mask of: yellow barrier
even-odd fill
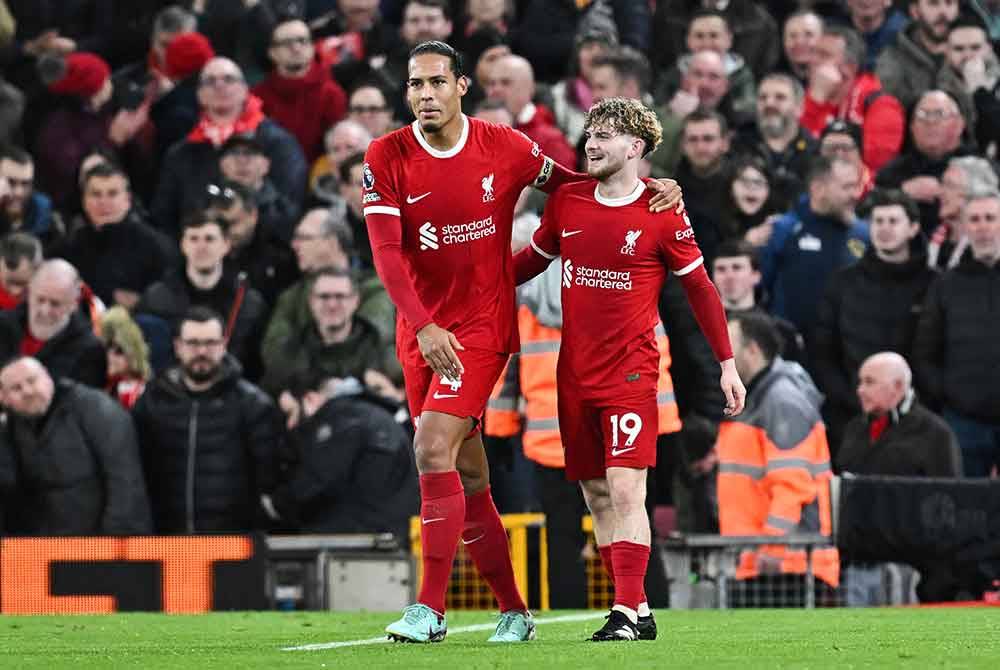
[[[500,517],[508,533],[512,562],[516,583],[523,596],[530,601],[532,596],[529,592],[528,529],[538,529],[539,535],[538,564],[537,568],[539,589],[538,600],[541,610],[548,610],[550,600],[548,574],[548,549],[544,514],[507,514]],[[472,561],[460,542],[456,555],[445,606],[449,609],[484,610],[495,610],[498,606],[488,586],[478,573]],[[581,529],[587,537],[587,543],[584,550],[587,585],[587,606],[592,609],[609,609],[613,603],[614,589],[610,579],[604,569],[593,538],[591,516],[582,517]],[[421,526],[419,517],[412,517],[410,528],[410,535],[412,551],[417,563],[417,584],[422,578],[420,530]]]

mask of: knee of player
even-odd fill
[[[459,473],[465,494],[470,495],[478,493],[486,489],[489,484],[489,476],[488,471],[484,472],[459,469]]]
[[[436,436],[432,435],[416,439],[414,444],[415,458],[417,467],[420,472],[439,471],[454,469],[454,461],[451,446],[447,441]]]

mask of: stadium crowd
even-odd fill
[[[466,113],[520,130],[563,166],[584,170],[583,117],[590,105],[609,96],[639,99],[657,112],[664,142],[646,163],[647,175],[678,180],[694,232],[733,323],[734,352],[751,397],[800,408],[810,440],[809,483],[823,471],[938,477],[996,477],[1000,459],[1000,345],[1000,193],[996,153],[1000,139],[999,0],[188,0],[0,0],[0,402],[0,531],[15,535],[164,534],[238,531],[393,532],[405,539],[419,498],[401,368],[395,354],[395,311],[376,273],[364,217],[365,151],[370,141],[413,121],[403,96],[409,50],[424,40],[446,40],[462,52],[470,82]],[[581,560],[580,493],[563,480],[552,376],[561,320],[558,265],[521,289],[519,321],[526,346],[496,390],[484,423],[497,503],[505,513],[541,509],[548,513],[554,559]],[[667,399],[680,419],[662,434],[649,506],[674,506],[677,519],[657,525],[713,533],[744,500],[725,475],[752,466],[724,416],[716,362],[674,280],[664,287],[661,310],[673,384]],[[514,247],[524,247],[538,224],[544,196],[530,192],[519,202]],[[578,573],[554,570],[553,605],[580,607]],[[798,507],[784,527],[739,529],[738,535],[794,530]]]

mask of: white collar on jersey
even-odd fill
[[[643,193],[646,187],[644,182],[641,179],[634,190],[630,193],[624,196],[617,198],[608,198],[601,195],[599,185],[595,186],[594,196],[598,203],[610,207],[622,207],[633,203],[638,200]]]
[[[463,126],[458,142],[450,149],[443,151],[436,149],[429,144],[424,137],[419,127],[418,121],[414,121],[411,126],[416,139],[422,148],[426,151],[433,157],[441,159],[450,158],[456,155],[463,149],[468,137],[470,124],[465,114],[461,115]]]

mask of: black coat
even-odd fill
[[[881,351],[893,351],[911,360],[913,341],[927,291],[936,274],[927,267],[926,254],[915,254],[904,264],[890,264],[879,259],[873,248],[869,248],[863,258],[856,264],[839,270],[831,277],[819,307],[812,357],[821,391],[825,394],[827,405],[837,405],[837,417],[845,421],[861,411],[856,395],[859,368],[866,358]]]
[[[173,263],[175,256],[170,241],[147,225],[137,214],[131,213],[119,223],[98,228],[83,220],[61,241],[51,251],[50,256],[63,258],[73,264],[82,278],[106,305],[114,304],[113,294],[115,289],[124,289],[141,295],[148,286],[161,278],[167,267]]]
[[[273,402],[257,387],[243,379],[238,363],[228,357],[223,361],[223,376],[210,390],[195,394],[184,385],[179,368],[171,368],[150,383],[134,408],[133,415],[139,433],[143,462],[156,533],[244,532],[261,526],[260,496],[271,491],[275,485],[277,456],[282,432],[281,418]]]
[[[227,323],[238,292],[238,280],[235,275],[224,274],[215,288],[206,291],[198,289],[191,284],[184,271],[172,270],[145,291],[135,312],[159,317],[172,327],[193,305],[207,306],[218,312]],[[247,377],[255,379],[260,366],[259,359],[259,341],[265,327],[268,308],[259,292],[250,286],[246,291],[235,322],[227,350],[238,359],[246,370]]]
[[[54,379],[68,378],[102,390],[105,386],[107,361],[104,346],[94,334],[91,325],[78,310],[74,312],[64,330],[46,342],[35,356],[47,369]],[[0,314],[0,360],[5,360],[19,355],[21,342],[27,327],[27,304],[23,303],[13,310]]]
[[[1000,331],[1000,264],[989,267],[969,256],[953,269],[940,276],[931,284],[918,326],[913,355],[918,386],[935,401],[973,419],[996,424],[1000,423],[1000,347],[997,342]]]
[[[150,511],[139,455],[137,436],[130,416],[115,400],[104,392],[67,380],[57,382],[49,412],[39,420],[10,415],[0,434],[0,449],[8,452],[4,460],[15,463],[15,487],[7,506],[7,533],[28,535],[139,535],[152,533]]]
[[[837,471],[861,475],[937,477],[962,477],[961,453],[956,437],[944,420],[915,401],[909,408],[904,400],[903,407],[890,415],[890,424],[873,444],[869,438],[869,417],[859,414],[848,423],[836,460]]]
[[[179,223],[184,214],[193,210],[203,204],[205,187],[213,180],[219,178],[218,150],[208,142],[191,143],[186,138],[169,149],[162,163],[160,179],[151,207],[153,222],[158,229],[175,237],[179,231]],[[306,193],[307,167],[305,158],[296,139],[272,120],[264,119],[252,135],[262,146],[270,161],[269,177],[278,191],[296,202],[302,199]]]
[[[227,274],[236,275],[241,271],[246,273],[250,285],[259,292],[269,309],[276,303],[279,294],[298,280],[299,274],[295,256],[288,246],[269,229],[263,227],[259,221],[253,236],[244,248],[233,249],[225,260],[225,270]]]
[[[300,460],[289,481],[274,491],[273,502],[282,517],[295,523],[302,531],[317,533],[360,533],[393,532],[405,542],[408,535],[409,518],[419,511],[418,481],[410,440],[378,398],[363,393],[357,392],[331,399],[312,416],[297,427],[293,434]]]

